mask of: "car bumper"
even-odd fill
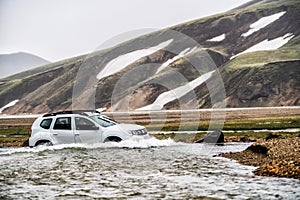
[[[146,135],[131,135],[128,139],[136,140],[140,140],[149,139],[150,137],[148,134]]]

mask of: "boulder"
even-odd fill
[[[266,155],[269,149],[265,146],[257,144],[256,145],[252,145],[247,148],[246,150],[252,151],[254,153],[262,154]]]
[[[280,137],[281,136],[277,135],[270,133],[271,134],[267,134],[265,138],[267,140]]]
[[[195,142],[196,143],[205,143],[216,144],[220,144],[224,143],[224,134],[219,130],[213,130],[215,131],[211,131],[207,133],[204,137]]]

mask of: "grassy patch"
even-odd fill
[[[291,116],[287,117],[282,117],[254,118],[238,119],[225,121],[224,130],[256,130],[267,129],[272,130],[281,129],[296,128],[300,128],[300,116]]]
[[[0,132],[0,147],[7,147],[9,146],[18,147],[22,146],[25,141],[29,139],[29,127],[2,127],[1,125]]]
[[[163,133],[159,134],[156,134],[150,135],[158,139],[162,140],[171,138],[172,139],[177,142],[183,142],[192,143],[198,140],[204,136],[206,134],[204,133],[199,133],[193,134],[183,133],[179,134],[173,133],[168,133],[164,134]]]
[[[16,79],[16,80],[6,83],[2,85],[1,84],[0,91],[0,95],[1,95],[12,89],[19,87],[20,87],[20,86],[22,82],[22,80]]]
[[[223,130],[260,130],[264,129],[273,130],[285,129],[294,128],[300,128],[300,116],[288,116],[284,117],[271,117],[255,118],[233,119],[227,119],[224,124]],[[219,126],[223,124],[214,123],[210,124],[208,120],[198,122],[198,121],[179,123],[181,122],[171,122],[151,124],[145,125],[149,131],[160,131],[158,130],[165,131],[196,131],[194,130],[203,131],[208,130],[208,126]]]
[[[296,115],[294,116],[282,116],[264,117],[248,118],[226,119],[224,125],[223,130],[225,137],[229,137],[233,136],[255,138],[265,138],[267,134],[271,133],[279,135],[285,138],[294,137],[299,137],[300,131],[293,132],[283,131],[279,132],[275,130],[281,130],[293,128],[297,129],[300,128],[300,116]],[[204,136],[209,127],[215,126],[219,126],[220,122],[210,124],[210,120],[190,121],[179,122],[181,121],[175,119],[181,115],[171,116],[164,122],[149,123],[150,118],[146,115],[142,116],[135,116],[140,122],[137,124],[145,125],[148,131],[162,132],[158,134],[153,134],[153,136],[159,139],[166,139],[171,138],[176,141],[187,142],[193,142]],[[29,127],[30,129],[32,119],[22,120],[18,119],[18,121],[24,123],[17,126],[17,122],[8,120],[3,120],[0,129],[0,146],[15,146],[13,147],[21,146],[29,137]],[[196,131],[196,133],[183,133],[177,134],[176,131]],[[169,133],[162,133],[167,132]]]
[[[292,49],[288,49],[284,48],[284,49],[268,51],[262,51],[254,52],[243,54],[231,60],[227,65],[229,70],[248,67],[259,67],[264,65],[265,64],[273,62],[285,61],[292,60],[298,60],[300,57],[300,53],[298,49],[296,48]]]

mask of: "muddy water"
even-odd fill
[[[241,165],[227,159],[214,156],[218,153],[232,151],[241,151],[251,144],[243,143],[234,143],[221,146],[214,146],[202,144],[194,144],[176,143],[171,140],[161,140],[152,139],[141,141],[125,141],[117,144],[111,143],[92,145],[61,145],[50,147],[0,149],[0,199],[104,199],[108,198],[119,199],[194,199],[204,197],[213,197],[219,199],[300,199],[300,180],[277,178],[273,178],[254,176],[252,172],[255,168]]]

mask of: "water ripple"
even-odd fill
[[[223,146],[216,146],[200,144],[192,144],[176,143],[171,140],[159,141],[154,140],[150,141],[135,141],[116,144],[80,145],[76,144],[37,148],[33,149],[28,148],[0,149],[0,199],[84,199],[105,198],[128,199],[157,199],[161,198],[172,199],[200,199],[206,197],[226,199],[299,199],[299,189],[300,181],[293,179],[259,177],[252,174],[254,167],[244,166],[224,158],[213,156],[219,153],[231,151],[240,151],[246,148],[251,144],[235,143],[227,144]]]

